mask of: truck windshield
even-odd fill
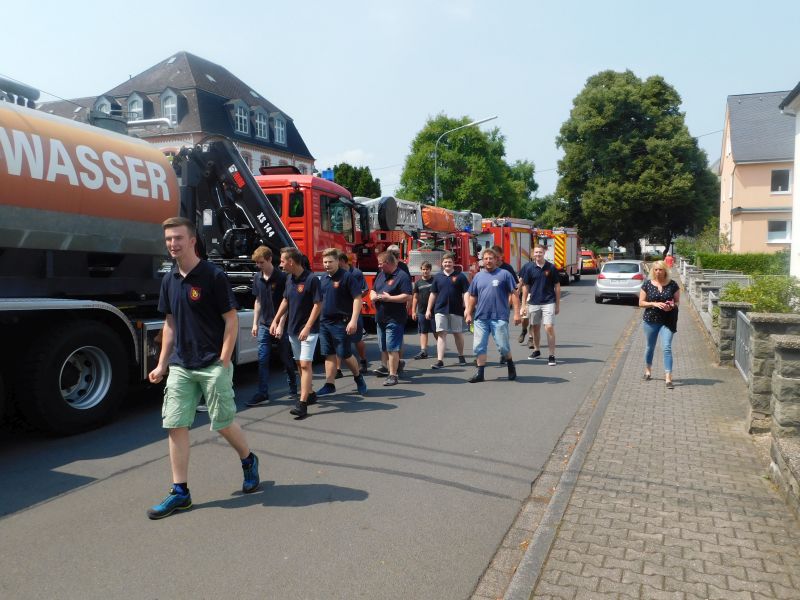
[[[321,226],[323,230],[334,233],[343,234],[348,241],[354,241],[354,236],[352,212],[351,206],[342,202],[342,200],[336,197],[321,195]]]

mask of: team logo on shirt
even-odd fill
[[[277,287],[277,283],[272,283],[271,286],[273,290]]]
[[[393,279],[389,279],[386,283],[388,287],[389,286],[393,285],[394,281]]]
[[[305,287],[304,284],[298,284],[296,287],[297,293],[302,294],[304,290]]]
[[[494,287],[498,287],[500,283],[501,282],[497,279],[493,279],[492,282],[492,286]]]
[[[338,288],[339,287],[339,283],[341,282],[338,281],[334,281],[333,283],[333,287],[336,288]]]
[[[201,288],[199,287],[191,287],[189,294],[189,299],[194,302],[200,301],[201,297]]]
[[[457,279],[457,277],[458,276],[454,275],[452,276],[451,277],[451,282],[455,283]]]

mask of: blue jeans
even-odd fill
[[[273,341],[276,340],[279,357],[287,375],[287,382],[290,393],[297,393],[297,383],[296,366],[291,354],[288,337],[285,333],[281,339],[277,340],[269,334],[269,328],[263,325],[259,325],[258,330],[258,392],[268,397],[270,369],[269,371],[271,348]]]
[[[473,351],[476,357],[487,353],[488,345],[488,341],[490,333],[500,353],[501,357],[507,356],[510,352],[509,335],[509,322],[505,320],[479,319],[474,321]]]
[[[673,365],[672,349],[671,348],[673,333],[669,328],[662,324],[654,323],[643,321],[643,329],[645,334],[646,344],[645,362],[648,367],[652,365],[656,342],[660,333],[663,353],[664,368],[666,373],[671,373]]]
[[[380,352],[399,352],[402,348],[405,325],[393,321],[383,324],[377,323],[376,327],[377,333],[378,345]]]

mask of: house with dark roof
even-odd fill
[[[788,91],[735,95],[728,96],[719,170],[721,180],[720,217],[721,234],[729,237],[732,252],[777,252],[790,247],[792,224],[794,153],[794,121],[779,111],[779,105],[789,92]]]
[[[800,121],[797,117],[800,112],[800,81],[794,89],[782,100],[778,107],[784,116],[794,117],[794,142],[793,189],[800,189]],[[800,218],[794,221],[794,229],[792,239],[795,240],[794,247],[791,253],[790,266],[790,274],[795,277],[800,277],[800,242]],[[800,214],[800,193],[793,195],[793,212]]]
[[[197,144],[209,136],[220,135],[231,138],[254,173],[262,166],[293,165],[306,174],[314,171],[314,159],[298,131],[291,117],[223,67],[187,52],[179,52],[99,96],[67,101],[43,103],[39,109],[76,120],[90,121],[90,114],[104,113],[113,116],[119,115],[128,122],[128,132],[164,149],[176,149]]]

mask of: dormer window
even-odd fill
[[[167,90],[161,95],[162,117],[169,119],[172,124],[176,124],[178,120],[178,101],[177,94],[171,90]]]
[[[281,144],[286,144],[286,124],[282,117],[274,117],[274,126],[275,142]]]
[[[264,112],[258,111],[255,114],[255,129],[256,137],[261,139],[268,140],[268,117]]]
[[[137,121],[143,119],[143,106],[142,101],[138,98],[133,98],[128,101],[128,121]]]
[[[236,105],[234,115],[235,133],[249,134],[249,116],[247,107],[242,105]]]
[[[102,100],[97,102],[95,106],[95,110],[102,112],[106,114],[110,114],[111,108],[110,102],[106,100]]]

